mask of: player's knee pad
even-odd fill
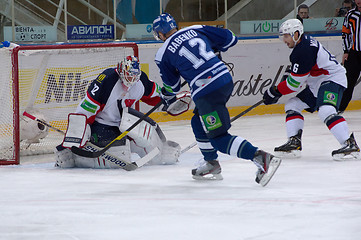
[[[328,119],[332,118],[332,117],[337,115],[337,111],[335,107],[331,105],[322,105],[319,107],[318,114],[319,118],[325,123],[329,120]]]
[[[75,167],[75,163],[73,154],[70,149],[66,148],[64,148],[60,145],[54,149],[55,158],[56,162],[55,163],[55,167],[66,168],[71,168]]]
[[[292,97],[286,102],[285,107],[285,112],[292,111],[294,111],[300,113],[305,109],[309,107],[307,104],[302,101],[297,97]]]

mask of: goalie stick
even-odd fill
[[[142,158],[139,159],[135,162],[130,162],[118,159],[116,160],[113,159],[117,158],[109,154],[106,155],[108,155],[105,159],[116,164],[125,170],[130,171],[134,170],[142,166],[151,160],[159,151],[156,147],[155,149],[148,154]],[[23,116],[25,116],[45,126],[54,130],[63,135],[65,135],[65,132],[55,127],[36,117],[25,111],[24,110]],[[89,142],[87,142],[84,147],[90,151],[99,151],[100,149],[99,147]]]
[[[231,119],[231,123],[232,122],[236,120],[250,111],[256,107],[262,104],[264,100],[263,99],[259,101],[253,105],[246,109],[242,112],[237,115]],[[194,146],[198,143],[194,142],[193,143],[189,145],[183,149],[182,149],[180,154],[182,154],[187,151],[194,147]]]
[[[91,158],[96,158],[100,156],[112,146],[117,140],[121,140],[123,138],[134,128],[141,122],[145,119],[153,112],[160,107],[163,103],[161,100],[160,102],[151,109],[141,117],[131,126],[127,129],[121,134],[113,140],[107,145],[103,148],[98,151],[90,152],[83,148],[79,148],[74,146],[71,147],[71,151],[76,154],[80,156]],[[185,81],[181,84],[181,88],[182,87],[188,83]]]

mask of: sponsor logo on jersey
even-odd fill
[[[300,86],[300,82],[296,81],[291,75],[287,78],[287,84],[292,87],[294,88],[298,88]]]
[[[91,103],[92,102],[87,101],[87,99],[83,99],[85,100],[81,103],[81,107],[85,110],[89,112],[94,113],[96,112],[98,106]]]
[[[201,87],[206,85],[210,83],[212,81],[212,77],[210,75],[208,78],[204,79],[200,79],[196,80],[195,84],[197,87]]]
[[[202,115],[202,118],[205,126],[208,131],[214,130],[222,126],[222,123],[217,112],[215,111],[208,114]]]
[[[97,77],[96,81],[97,79],[97,82],[101,83],[104,79],[106,76],[105,74],[101,74]]]
[[[335,106],[337,105],[338,95],[338,94],[333,92],[327,91],[325,91],[324,96],[323,102],[326,103],[327,103],[331,104]]]

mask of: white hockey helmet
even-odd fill
[[[129,88],[130,87],[140,79],[141,72],[140,67],[139,60],[137,57],[133,56],[126,56],[122,61],[118,63],[117,70],[118,73],[120,77],[120,79],[125,86]]]
[[[303,27],[303,25],[300,20],[296,19],[289,19],[282,23],[279,29],[279,33],[280,37],[281,37],[286,34],[290,34],[294,42],[297,42],[294,37],[296,31],[297,32],[298,30],[299,34],[299,38],[304,32]]]

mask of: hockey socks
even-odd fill
[[[303,129],[304,125],[304,117],[298,112],[291,110],[290,110],[286,112],[286,124],[287,134],[288,138],[289,138],[298,134],[298,130],[301,129]]]
[[[348,128],[347,123],[343,117],[338,115],[334,115],[324,121],[331,132],[335,137],[341,145],[344,145],[345,141],[349,138],[348,133]]]
[[[228,155],[234,156],[245,159],[252,160],[257,149],[257,148],[252,145],[251,143],[246,140],[242,138],[237,136],[233,136],[229,134],[226,134],[210,140],[212,144],[215,148],[223,153],[230,154]]]

